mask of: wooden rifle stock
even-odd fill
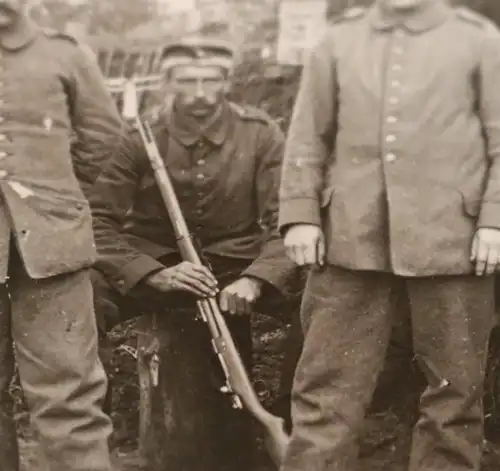
[[[285,430],[283,419],[275,416],[270,413],[262,406],[250,380],[228,327],[215,298],[197,300],[197,305],[200,315],[210,330],[214,350],[217,355],[226,378],[226,383],[220,390],[232,396],[234,408],[245,408],[261,424],[266,434],[266,448],[278,468],[283,460],[289,438]],[[175,231],[178,246],[183,260],[200,265],[204,265],[202,259],[191,236],[183,215],[174,189],[150,128],[147,122],[143,123],[140,118],[136,116],[135,121],[156,178],[157,183]]]

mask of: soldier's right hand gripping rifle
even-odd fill
[[[218,358],[225,376],[226,383],[220,390],[232,396],[234,408],[245,408],[262,426],[266,435],[266,448],[277,467],[281,466],[289,439],[283,419],[273,415],[262,406],[251,382],[228,327],[215,298],[197,300],[197,307],[200,315],[207,325],[211,335],[213,348]],[[153,135],[147,122],[143,122],[139,116],[136,97],[136,90],[133,81],[129,81],[125,88],[123,118],[133,121],[140,134],[158,186],[173,226],[176,235],[178,247],[183,260],[203,266],[202,258],[191,236],[183,215],[165,165],[159,151]]]

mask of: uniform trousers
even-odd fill
[[[93,270],[93,279],[96,312],[99,324],[106,330],[123,321],[146,313],[155,313],[160,347],[159,385],[152,392],[152,419],[147,441],[149,446],[146,452],[151,471],[217,471],[252,470],[256,451],[256,433],[251,418],[245,411],[233,409],[231,399],[219,391],[224,381],[221,369],[213,351],[207,325],[196,318],[195,298],[185,293],[161,294],[141,282],[125,296],[120,295],[98,271]],[[252,337],[250,316],[229,316],[225,318],[249,374],[252,366]],[[249,260],[238,260],[221,257],[211,257],[212,270],[222,288],[237,279],[248,264]],[[276,307],[282,300],[272,288],[262,294],[265,301],[256,306],[256,311],[276,313]],[[174,265],[181,260],[175,255],[166,257],[160,260],[166,267]]]
[[[111,421],[102,411],[102,403],[107,387],[106,375],[98,356],[98,342],[91,284],[88,269],[44,279],[32,280],[27,274],[17,251],[12,247],[9,261],[8,283],[0,285],[0,469],[4,471],[19,471],[19,458],[15,425],[13,419],[13,403],[8,391],[14,374],[16,358],[21,386],[29,409],[31,421],[41,445],[41,450],[50,471],[111,471],[107,440],[111,432]]]
[[[409,313],[409,304],[405,293],[401,291],[397,295],[393,308],[394,313],[392,329],[384,365],[380,374],[368,413],[375,417],[378,413],[390,410],[396,413],[401,417],[408,417],[413,411],[407,409],[408,401],[402,400],[407,395],[414,393],[414,389],[422,387],[422,378],[418,368],[414,361],[413,346]],[[292,313],[290,327],[284,347],[285,358],[280,373],[278,396],[273,406],[273,412],[284,418],[290,431],[291,429],[291,394],[296,367],[301,353],[304,339],[300,316],[300,309],[296,308]]]
[[[483,442],[483,418],[482,397],[488,341],[494,319],[494,294],[493,277],[453,276],[402,278],[387,273],[351,271],[333,265],[311,270],[307,281],[301,309],[301,319],[305,340],[294,379],[292,394],[293,433],[282,471],[351,471],[357,467],[357,437],[384,361],[390,335],[392,306],[401,290],[405,290],[409,300],[415,356],[428,384],[420,399],[420,415],[414,429],[409,471],[475,471],[479,469]]]

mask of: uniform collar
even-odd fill
[[[34,40],[38,34],[39,29],[33,21],[27,17],[22,17],[16,27],[11,31],[0,34],[0,47],[13,51],[23,48]]]
[[[382,10],[378,4],[374,4],[371,8],[369,13],[371,22],[374,27],[379,30],[389,30],[395,27],[402,26],[413,32],[423,32],[435,28],[446,21],[450,17],[453,9],[443,1],[437,1],[430,4],[421,11],[409,17],[401,23],[388,15]]]
[[[185,146],[190,146],[195,144],[201,139],[205,139],[219,147],[225,140],[228,131],[230,119],[230,109],[226,104],[222,105],[217,112],[201,125],[199,121],[190,116],[183,115],[175,109],[175,104],[172,102],[171,112],[167,114],[168,125],[167,125],[169,132]]]

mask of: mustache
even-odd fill
[[[191,109],[203,109],[212,107],[214,104],[206,100],[202,99],[198,99],[189,103],[188,108]]]

